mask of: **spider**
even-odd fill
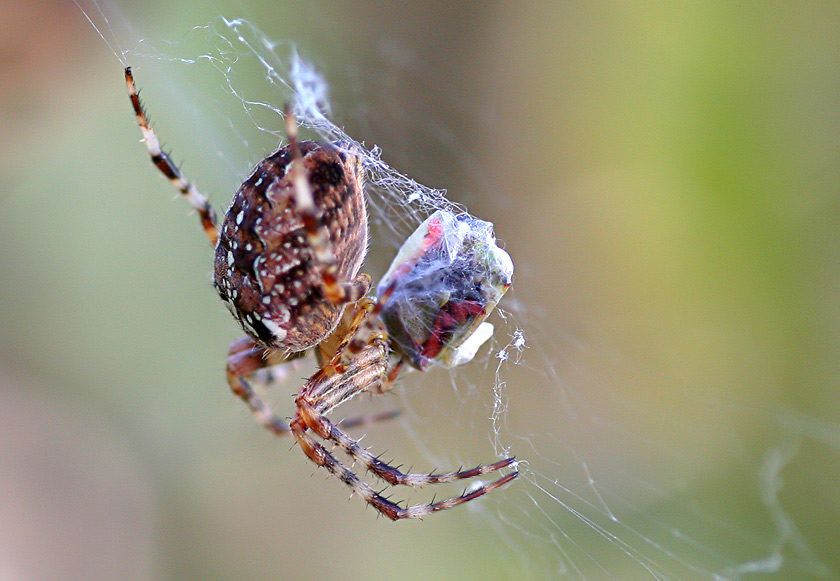
[[[208,200],[188,181],[160,146],[137,92],[130,66],[124,70],[128,93],[152,162],[197,211],[205,233],[215,249],[214,287],[247,335],[231,344],[227,361],[227,380],[232,391],[243,400],[259,424],[276,435],[292,435],[308,458],[341,480],[380,513],[393,520],[418,518],[473,500],[515,479],[517,470],[442,501],[405,507],[382,496],[340,461],[323,444],[330,442],[387,484],[417,487],[477,477],[515,464],[514,456],[472,469],[440,473],[404,473],[376,457],[341,429],[369,421],[395,416],[395,412],[335,424],[325,416],[343,402],[363,392],[382,394],[392,387],[405,364],[424,371],[434,364],[453,366],[471,359],[479,345],[489,337],[484,319],[510,285],[513,267],[507,254],[495,245],[490,223],[441,211],[433,215],[408,239],[371,299],[371,278],[360,271],[368,243],[367,214],[364,195],[365,173],[358,147],[351,143],[326,143],[298,140],[296,123],[288,106],[284,115],[288,143],[261,161],[237,191],[220,229]],[[261,370],[295,359],[314,349],[319,368],[295,395],[296,413],[286,424],[251,387],[252,378]]]

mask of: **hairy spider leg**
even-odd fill
[[[387,342],[387,331],[378,316],[382,310],[384,304],[393,292],[393,284],[374,301],[369,298],[361,299],[358,303],[358,309],[349,328],[344,334],[344,338],[337,347],[330,363],[324,366],[330,372],[341,373],[345,368],[347,363],[354,358],[377,337]],[[402,357],[392,368],[377,393],[383,393],[392,388],[404,364]]]
[[[341,354],[338,350],[332,361],[315,372],[298,394],[298,398],[303,397],[321,413],[327,413],[342,402],[365,390],[381,393],[391,388],[397,374],[388,368],[387,344],[379,337],[369,348],[356,354],[348,365],[342,365],[340,374],[335,373],[334,364]],[[248,380],[261,369],[290,361],[299,354],[290,355],[258,345],[250,337],[246,336],[231,344],[227,364],[227,377],[230,388],[247,406],[259,424],[276,435],[287,435],[291,429],[253,389]],[[351,418],[338,422],[343,427],[348,428],[393,418],[399,414],[398,409],[377,414]],[[362,322],[367,311],[366,305],[358,305],[355,312],[345,312],[345,319],[350,321],[349,329],[340,325],[337,331],[343,333],[345,337],[352,337]],[[339,343],[339,350],[349,342],[346,338]]]
[[[353,305],[354,313],[348,308],[332,336],[318,346],[316,350],[321,367],[310,380],[310,384],[317,385],[324,379],[337,375],[347,375],[347,365],[356,359],[366,349],[376,342],[387,347],[380,357],[387,358],[389,353],[387,333],[378,315],[382,307],[382,301],[364,298]],[[364,390],[371,393],[380,394],[387,392],[393,387],[404,365],[404,359],[400,358],[393,363],[382,378],[368,385]],[[314,397],[330,388],[325,388],[326,384],[322,384],[321,391],[311,391],[306,394],[310,397]],[[343,338],[336,346],[333,339],[337,336]],[[328,362],[324,362],[331,352],[332,356]],[[369,359],[369,353],[363,359]]]
[[[231,352],[228,358],[228,382],[231,389],[239,398],[243,400],[259,424],[277,436],[285,436],[291,433],[289,426],[285,421],[275,414],[267,404],[253,389],[248,379],[261,369],[268,367],[289,363],[295,359],[291,357],[280,363],[272,362],[270,357],[266,357],[266,350],[252,342],[250,338],[246,336],[231,345]],[[400,415],[401,411],[396,409],[374,414],[369,414],[343,419],[336,424],[344,429],[350,429],[392,419]],[[250,342],[250,346],[246,349],[241,349],[235,352],[233,347],[244,341]]]
[[[435,503],[403,507],[385,498],[338,460],[308,434],[302,418],[295,418],[291,424],[291,428],[298,443],[304,452],[316,465],[325,467],[328,471],[347,485],[377,511],[393,520],[420,518],[441,510],[446,510],[484,495],[514,479],[519,473],[513,472],[487,485],[483,485],[469,492]]]
[[[323,223],[314,202],[314,198],[303,159],[297,133],[297,126],[291,107],[287,104],[285,108],[285,121],[287,137],[292,154],[290,172],[294,188],[294,208],[301,218],[309,245],[312,250],[314,265],[321,275],[321,283],[326,299],[335,304],[353,303],[364,297],[371,287],[371,279],[367,274],[361,273],[353,280],[346,282],[339,281],[337,276],[338,268],[329,237],[327,228]]]
[[[219,236],[215,213],[208,201],[197,189],[194,184],[185,178],[166,152],[161,149],[159,141],[149,122],[134,82],[131,67],[125,67],[125,77],[128,93],[143,136],[143,140],[151,157],[153,163],[158,169],[180,192],[187,201],[198,213],[205,232],[214,248],[217,244]]]
[[[502,469],[515,463],[515,457],[509,457],[491,464],[481,465],[471,469],[432,474],[412,473],[404,473],[380,460],[368,450],[359,446],[358,442],[346,435],[326,418],[318,415],[312,410],[305,410],[307,415],[305,421],[310,427],[318,426],[312,429],[320,436],[335,443],[347,453],[353,459],[362,463],[368,471],[392,485],[404,485],[414,487],[418,487],[430,484],[447,483],[479,476]]]
[[[247,379],[259,370],[278,363],[271,361],[270,353],[265,347],[257,345],[250,337],[245,336],[231,344],[227,361],[227,378],[230,389],[244,402],[259,424],[276,435],[285,435],[290,433],[290,429],[287,423],[274,413],[270,407],[253,389]]]
[[[370,374],[370,369],[377,366],[377,361],[386,356],[386,342],[380,337],[374,337],[369,345],[350,360],[352,364],[339,376],[316,373],[296,398],[298,413],[305,427],[311,429],[322,438],[333,442],[344,450],[351,458],[364,464],[368,471],[393,485],[405,485],[416,487],[428,484],[446,483],[478,476],[515,464],[515,457],[509,457],[494,463],[470,469],[436,474],[403,473],[397,469],[383,462],[343,432],[325,416],[331,409],[360,391],[383,393],[393,385],[402,364],[402,360],[388,370],[380,365],[381,371],[377,370]],[[377,378],[376,373],[386,374]],[[380,353],[374,352],[377,348],[381,349]],[[356,378],[352,382],[348,376]]]
[[[299,410],[290,425],[295,436],[307,456],[317,464],[326,468],[361,495],[378,510],[393,519],[412,518],[454,506],[477,497],[515,478],[518,472],[506,475],[496,481],[469,494],[431,505],[419,505],[406,510],[376,494],[370,495],[371,489],[305,433],[309,428],[320,437],[336,444],[354,460],[359,461],[372,473],[392,485],[423,486],[429,484],[447,483],[479,476],[505,468],[515,463],[514,457],[470,469],[436,474],[406,473],[383,462],[343,432],[325,416],[332,408],[362,391],[381,393],[390,389],[399,372],[402,360],[388,370],[388,349],[384,331],[378,330],[374,322],[378,320],[367,316],[372,312],[377,312],[379,307],[369,300],[360,302],[349,329],[343,332],[344,338],[338,346],[331,362],[314,374],[294,400]],[[336,367],[360,338],[360,328],[373,329],[367,335],[368,345],[355,349],[346,366],[342,362],[338,373]]]
[[[287,423],[272,411],[269,405],[254,390],[249,381],[251,376],[261,369],[280,364],[271,361],[271,357],[266,357],[267,349],[252,342],[250,348],[230,353],[228,358],[227,373],[228,382],[231,389],[246,405],[260,425],[277,436],[285,436],[290,434],[290,429]],[[337,424],[345,429],[363,426],[395,418],[401,413],[398,409],[384,412],[342,419]],[[318,399],[318,405],[329,410],[361,390],[351,389],[352,395],[348,396],[346,386],[334,381],[330,386],[333,390],[326,389],[322,399]],[[366,381],[382,373],[368,368],[367,373],[361,374],[356,373],[350,374],[357,380]],[[247,335],[239,341],[252,341]],[[284,363],[292,361],[288,359]]]

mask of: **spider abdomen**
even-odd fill
[[[321,276],[300,213],[295,211],[294,187],[290,170],[292,152],[289,146],[280,149],[262,161],[239,188],[225,217],[216,249],[214,283],[220,295],[247,334],[260,344],[293,352],[305,350],[323,341],[333,330],[341,317],[343,306],[327,299],[324,295]],[[364,171],[358,158],[335,145],[301,141],[300,146],[306,175],[321,224],[331,245],[338,281],[349,281],[357,275],[366,252],[367,222],[364,194]]]

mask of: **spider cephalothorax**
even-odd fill
[[[456,481],[494,472],[516,463],[513,457],[471,469],[436,474],[404,473],[380,460],[325,416],[337,406],[361,392],[382,393],[391,389],[405,363],[422,371],[437,364],[449,367],[469,361],[493,330],[484,320],[511,284],[513,266],[507,254],[496,245],[491,225],[465,214],[457,216],[440,210],[431,216],[408,238],[377,289],[376,297],[366,297],[371,287],[370,277],[360,271],[368,241],[363,165],[354,144],[298,142],[294,119],[287,109],[286,126],[289,143],[262,161],[237,191],[220,232],[210,205],[162,151],[140,103],[130,68],[124,70],[130,98],[153,163],[171,181],[198,212],[205,232],[215,248],[215,287],[247,335],[230,346],[226,373],[231,390],[244,401],[260,424],[278,436],[292,434],[309,459],[328,470],[382,514],[394,520],[419,517],[478,498],[517,477],[515,471],[458,496],[434,503],[404,507],[383,497],[335,457],[313,434],[337,447],[377,477],[393,485],[418,486]],[[252,377],[260,370],[303,355],[313,349],[320,367],[295,395],[296,413],[286,424],[249,385]],[[342,427],[358,424],[359,420],[349,420]]]

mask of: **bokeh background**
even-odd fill
[[[158,2],[100,4],[135,70],[157,131],[221,211],[250,166],[270,151],[274,139],[244,119],[240,100],[228,96],[214,67],[163,59],[218,50],[199,29],[219,16],[248,18],[273,39],[293,41],[330,81],[335,117],[355,138],[380,145],[391,164],[492,221],[517,265],[516,283],[504,306],[512,315],[500,334],[522,328],[528,347],[500,369],[506,411],[490,421],[496,360],[486,352],[468,371],[415,378],[386,402],[362,401],[357,410],[403,408],[404,418],[369,430],[365,443],[420,470],[491,460],[499,444],[526,461],[520,480],[480,502],[416,523],[387,523],[306,461],[299,451],[262,433],[224,385],[224,355],[238,331],[210,286],[211,253],[187,208],[150,166],[125,95],[120,63],[73,2],[0,2],[0,430],[0,579],[78,578],[592,578],[834,578],[840,574],[840,392],[838,388],[840,306],[840,11],[835,3],[538,4],[534,3],[354,3]],[[375,241],[369,271],[382,273],[398,240]],[[239,86],[258,94],[265,80],[245,63],[234,71]],[[289,405],[301,369],[277,401]],[[83,5],[101,26],[94,4]]]

